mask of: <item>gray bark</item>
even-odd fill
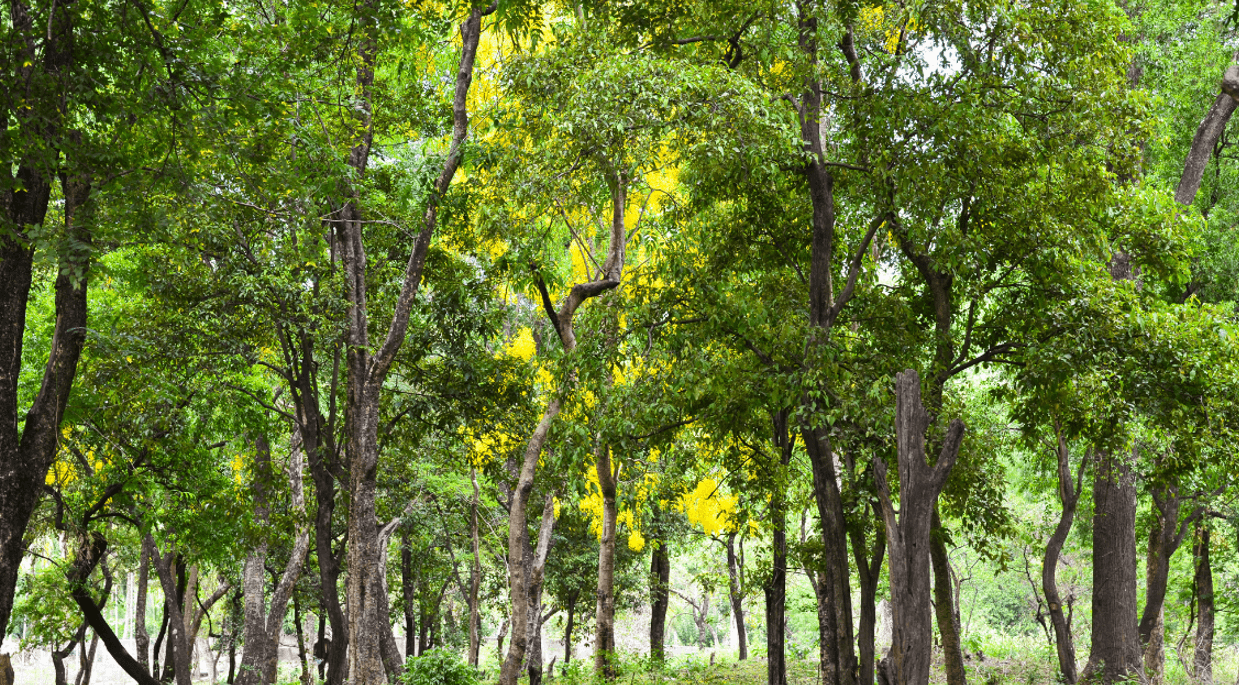
[[[603,501],[603,516],[599,552],[598,580],[596,593],[595,672],[603,680],[613,680],[616,675],[615,663],[616,653],[614,615],[615,611],[614,577],[615,567],[615,545],[617,518],[617,496],[616,473],[612,466],[609,447],[600,444],[596,453],[596,471]]]
[[[1092,621],[1090,656],[1080,678],[1107,684],[1119,682],[1142,671],[1141,646],[1137,622],[1137,589],[1135,532],[1136,492],[1135,479],[1130,469],[1137,453],[1133,446],[1130,457],[1123,451],[1098,450],[1095,467],[1093,491],[1094,506],[1093,537],[1093,582],[1092,615],[1108,619]]]
[[[1073,685],[1078,678],[1075,649],[1071,628],[1063,609],[1061,597],[1056,583],[1056,572],[1061,550],[1072,527],[1079,497],[1085,465],[1081,465],[1074,483],[1072,479],[1067,442],[1058,428],[1057,461],[1058,492],[1062,508],[1059,521],[1047,544],[1042,564],[1042,589],[1048,608],[1054,633],[1056,651],[1061,675],[1066,685]]]
[[[1239,95],[1239,66],[1231,64],[1225,71],[1214,103],[1199,126],[1186,159],[1180,181],[1176,189],[1175,199],[1180,204],[1186,206],[1192,204],[1198,192],[1205,170],[1219,139],[1236,108],[1236,99]],[[1239,51],[1231,60],[1239,60]]]
[[[743,604],[742,586],[743,584],[741,563],[736,552],[736,532],[728,534],[726,546],[727,550],[729,593],[734,621],[736,626],[738,653],[738,660],[742,661],[748,659],[747,636]]]
[[[915,371],[908,370],[896,375],[896,426],[898,467],[900,487],[900,506],[898,512],[894,508],[886,477],[887,469],[882,459],[874,462],[875,478],[885,526],[890,560],[890,579],[893,620],[892,645],[886,661],[893,685],[926,685],[929,679],[932,627],[929,540],[934,504],[956,460],[965,428],[957,418],[950,423],[938,459],[932,467],[926,463],[925,434],[930,424],[930,416],[922,404],[919,377]]]
[[[1215,625],[1213,580],[1210,562],[1210,533],[1208,525],[1202,522],[1197,524],[1197,538],[1194,546],[1195,568],[1194,581],[1197,606],[1196,629],[1192,678],[1201,685],[1213,685],[1212,652]]]

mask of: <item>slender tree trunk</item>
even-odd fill
[[[670,597],[669,586],[670,567],[666,536],[664,529],[663,512],[655,505],[651,528],[653,535],[651,541],[651,565],[649,577],[649,585],[651,609],[650,638],[650,648],[651,660],[660,664],[665,658],[665,638],[666,620]]]
[[[1197,599],[1197,623],[1192,675],[1195,681],[1201,685],[1213,685],[1212,652],[1215,622],[1214,613],[1214,594],[1212,572],[1210,562],[1210,531],[1207,523],[1200,521],[1197,525],[1196,540],[1193,552],[1196,561],[1194,579],[1195,591]]]
[[[771,544],[771,571],[765,587],[767,652],[767,685],[787,685],[787,674],[785,650],[787,550],[786,535],[786,494],[784,480],[793,449],[794,440],[788,425],[789,410],[784,409],[772,414],[773,437],[779,456],[778,470],[775,482],[779,484],[772,493],[769,508],[773,529]],[[824,634],[822,643],[830,644]],[[823,663],[823,674],[826,667]]]
[[[1136,544],[1135,539],[1136,487],[1131,468],[1137,452],[1133,447],[1130,457],[1125,452],[1098,451],[1094,474],[1093,569],[1092,616],[1108,618],[1092,622],[1090,657],[1080,678],[1107,684],[1118,682],[1142,671],[1141,648],[1137,620]]]
[[[470,574],[469,597],[469,644],[468,661],[471,666],[477,667],[478,663],[481,640],[480,631],[480,589],[482,572],[480,543],[479,516],[480,493],[477,480],[476,469],[472,469],[471,476],[473,495],[471,517],[471,530],[472,562]]]
[[[601,536],[599,546],[599,566],[596,596],[595,671],[598,676],[606,680],[614,680],[616,673],[614,663],[616,657],[614,615],[615,607],[614,584],[617,505],[616,475],[613,471],[608,446],[599,445],[596,456],[596,471],[603,501],[603,515]]]
[[[930,601],[931,590],[929,549],[922,542],[929,539],[936,500],[956,460],[964,431],[964,424],[957,419],[950,423],[936,463],[931,467],[926,463],[925,434],[930,425],[930,417],[921,402],[920,380],[916,371],[908,370],[896,375],[896,419],[897,451],[900,491],[900,506],[898,512],[894,509],[886,477],[887,467],[881,459],[874,461],[874,474],[888,541],[893,622],[891,651],[887,659],[887,667],[896,685],[926,685],[929,679],[932,624]]]
[[[743,661],[748,659],[747,634],[744,614],[742,590],[740,586],[738,563],[735,544],[736,532],[730,532],[727,539],[727,548],[729,591],[730,600],[737,633],[738,660]]]
[[[858,573],[860,584],[860,613],[857,633],[859,653],[858,674],[857,685],[874,685],[876,654],[875,644],[876,614],[876,598],[878,585],[881,579],[881,571],[886,549],[886,541],[883,527],[880,522],[875,522],[875,537],[872,549],[867,552],[864,529],[857,527],[849,530],[854,560]]]
[[[1076,481],[1072,481],[1067,442],[1060,429],[1056,428],[1058,435],[1057,464],[1059,495],[1062,508],[1059,521],[1047,544],[1042,564],[1042,590],[1046,600],[1054,632],[1056,650],[1062,679],[1068,685],[1074,685],[1078,678],[1075,649],[1071,627],[1064,612],[1056,581],[1056,572],[1061,550],[1072,527],[1080,492],[1080,487],[1085,465],[1081,464]]]
[[[929,544],[930,554],[934,576],[934,608],[943,651],[947,685],[966,685],[967,681],[962,654],[960,619],[958,609],[958,599],[953,589],[951,568],[945,542],[946,533],[941,523],[936,501],[933,508]]]
[[[405,633],[405,654],[407,659],[418,655],[416,641],[417,629],[416,610],[417,604],[416,591],[412,569],[412,552],[409,532],[407,528],[402,534],[401,541],[401,563],[402,591]]]
[[[311,685],[312,679],[307,656],[305,629],[299,601],[295,593],[292,596],[292,600],[294,612],[294,619],[296,626],[296,631],[298,654],[302,669],[301,681],[303,685]]]
[[[1192,204],[1199,189],[1204,172],[1217,142],[1236,108],[1236,97],[1239,97],[1239,67],[1232,64],[1224,73],[1215,102],[1199,126],[1185,161],[1184,170],[1176,190],[1175,198],[1178,203],[1186,206]],[[1239,60],[1239,51],[1231,61]]]
[[[1146,558],[1146,602],[1138,628],[1144,649],[1144,668],[1152,683],[1160,683],[1164,677],[1164,642],[1165,636],[1164,609],[1171,559],[1180,546],[1189,527],[1204,514],[1204,507],[1198,507],[1188,515],[1184,521],[1179,521],[1181,502],[1177,483],[1173,482],[1152,488],[1154,521],[1150,529],[1150,535]]]
[[[500,685],[516,685],[531,637],[524,633],[534,625],[529,614],[530,598],[537,593],[540,597],[541,576],[550,542],[550,532],[554,524],[553,515],[548,521],[545,507],[537,551],[530,544],[527,518],[528,504],[533,492],[538,462],[551,427],[562,407],[562,397],[557,393],[549,402],[538,425],[528,441],[512,493],[509,507],[508,548],[509,587],[512,606],[512,633],[507,654],[500,670]],[[545,283],[539,275],[537,282],[545,311],[560,339],[564,352],[569,355],[577,348],[573,319],[578,308],[586,301],[618,287],[623,274],[627,234],[625,215],[627,204],[627,179],[618,174],[607,179],[610,186],[612,205],[609,246],[600,279],[574,285],[558,311],[554,309]]]
[[[149,670],[149,636],[146,623],[146,608],[150,561],[152,553],[151,548],[144,537],[142,541],[136,593],[134,623],[135,646],[137,653],[137,661],[143,669]]]
[[[191,685],[192,675],[190,671],[191,648],[184,627],[185,623],[182,608],[186,580],[184,579],[185,565],[182,557],[177,554],[173,546],[167,554],[162,554],[151,538],[151,544],[154,550],[153,562],[165,594],[168,619],[168,644],[171,653],[165,658],[165,672],[167,668],[167,660],[171,661],[175,682],[179,685]]]
[[[575,609],[578,598],[578,593],[574,592],[570,594],[567,603],[567,619],[564,637],[565,648],[564,665],[571,664],[573,643],[572,638],[575,616]]]
[[[80,655],[80,669],[77,677],[75,680],[75,685],[89,685],[92,673],[99,638],[97,633],[92,632],[92,635],[88,649],[83,649]]]

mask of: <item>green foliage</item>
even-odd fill
[[[420,656],[410,658],[406,661],[404,671],[400,677],[399,685],[477,685],[479,681],[477,672],[460,657],[459,653],[452,650],[439,648],[430,650]]]

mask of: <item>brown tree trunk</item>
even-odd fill
[[[966,673],[962,655],[961,630],[958,606],[958,599],[953,589],[952,574],[945,542],[945,531],[941,523],[936,502],[932,514],[929,548],[934,576],[934,608],[943,651],[945,672],[948,685],[967,685]]]
[[[1095,466],[1093,491],[1094,507],[1093,536],[1093,582],[1092,615],[1108,619],[1092,621],[1090,657],[1081,675],[1082,680],[1093,680],[1107,684],[1118,682],[1142,671],[1141,646],[1137,621],[1137,592],[1135,532],[1136,488],[1131,467],[1137,453],[1134,447],[1130,457],[1124,452],[1098,451]]]
[[[887,467],[881,459],[874,461],[874,474],[887,537],[890,560],[890,581],[893,622],[892,641],[887,667],[896,685],[924,685],[928,684],[931,659],[932,635],[930,562],[928,545],[934,508],[938,496],[956,460],[964,431],[964,424],[957,419],[952,421],[943,440],[942,449],[934,466],[926,464],[925,435],[930,425],[930,416],[922,404],[919,376],[914,370],[908,370],[896,375],[896,424],[898,468],[900,487],[900,506],[898,512],[894,509],[886,477]]]
[[[733,616],[737,632],[738,660],[742,661],[748,658],[747,640],[741,583],[741,572],[735,547],[736,533],[731,531],[727,538],[727,549],[729,594]]]
[[[153,561],[167,601],[166,606],[168,617],[168,643],[171,650],[171,662],[176,685],[191,685],[191,646],[186,635],[183,609],[185,585],[177,576],[183,577],[184,560],[176,553],[175,546],[171,545],[167,554],[162,553],[151,538],[150,543],[154,550]],[[165,659],[165,672],[167,668],[167,659]]]
[[[1056,580],[1056,571],[1062,548],[1072,527],[1080,493],[1081,480],[1086,465],[1082,463],[1074,484],[1071,475],[1068,447],[1061,430],[1056,427],[1058,434],[1057,456],[1058,492],[1062,508],[1059,521],[1047,544],[1042,564],[1042,589],[1048,608],[1054,633],[1059,668],[1063,681],[1068,685],[1073,685],[1078,679],[1074,641],[1070,625],[1064,612]]]
[[[663,513],[655,504],[651,528],[653,534],[650,541],[651,551],[651,565],[649,577],[649,584],[651,611],[650,636],[650,649],[651,659],[656,663],[661,663],[665,658],[665,638],[666,620],[670,597],[669,586],[670,567]]]
[[[417,600],[412,569],[412,553],[409,533],[406,529],[402,534],[401,541],[401,564],[402,592],[405,634],[405,652],[406,658],[417,656],[416,645],[417,626],[416,613]]]
[[[600,444],[596,454],[596,471],[603,501],[603,515],[601,535],[599,546],[599,566],[596,596],[595,673],[604,680],[613,680],[616,674],[615,665],[616,654],[614,617],[615,605],[614,584],[617,505],[616,469],[612,467],[609,447]]]
[[[26,227],[43,225],[53,180],[42,172],[22,163],[16,171],[19,190],[6,191],[2,207],[7,210],[7,228],[0,237],[0,646],[6,635],[24,548],[24,534],[43,491],[46,474],[54,461],[60,438],[60,426],[86,336],[88,279],[91,262],[91,230],[86,217],[91,185],[77,177],[61,176],[67,236],[85,248],[69,251],[59,257],[59,271],[55,283],[55,325],[40,389],[24,415],[24,422],[19,422],[19,380],[23,366],[22,352],[35,249]],[[73,11],[65,10],[46,26],[48,38],[42,58],[32,54],[26,59],[54,64],[66,59],[61,41],[71,40]],[[29,20],[24,4],[18,1],[13,7]]]
[[[470,574],[469,597],[469,644],[468,661],[471,666],[477,667],[478,663],[480,647],[480,589],[482,572],[480,546],[479,515],[480,493],[477,480],[476,469],[470,471],[473,490],[471,525],[472,564]]]
[[[239,681],[240,685],[264,685],[276,681],[278,666],[278,648],[288,604],[308,552],[310,531],[303,525],[297,532],[290,558],[279,581],[274,588],[269,607],[265,598],[265,572],[267,544],[263,539],[246,559],[243,570],[243,587],[245,614],[245,640]],[[255,439],[255,481],[253,486],[255,519],[265,526],[269,524],[270,515],[268,503],[274,475],[269,446],[264,436]],[[295,446],[290,452],[288,477],[292,508],[299,518],[305,514],[301,472],[302,468],[301,449]],[[299,442],[298,436],[293,437],[294,446]]]
[[[348,653],[349,682],[353,685],[373,685],[387,681],[383,626],[390,626],[383,610],[383,570],[378,567],[381,554],[376,516],[379,414],[379,404],[385,379],[404,341],[438,216],[439,200],[446,193],[459,166],[468,129],[467,99],[481,30],[482,9],[475,8],[461,26],[462,48],[453,102],[453,131],[451,144],[424,215],[422,228],[409,256],[391,320],[381,345],[372,347],[369,337],[367,262],[363,233],[364,224],[356,189],[351,189],[335,221],[343,253],[347,313],[346,460],[348,465],[350,498],[347,550],[347,594],[350,649]],[[347,160],[359,179],[365,175],[373,137],[371,103],[378,37],[362,34],[356,49],[357,65],[356,79],[358,132]]]
[[[771,544],[771,570],[764,589],[766,608],[767,662],[767,685],[787,685],[786,657],[785,653],[787,552],[786,533],[786,491],[783,485],[794,447],[794,438],[788,422],[789,410],[783,409],[772,414],[772,434],[774,445],[778,452],[778,462],[774,480],[777,485],[771,495],[769,510],[773,528]],[[830,644],[823,633],[822,645]],[[823,661],[822,668],[825,675],[827,665]],[[831,682],[828,678],[822,682]]]
[[[1213,581],[1209,555],[1210,533],[1207,523],[1201,522],[1197,524],[1196,540],[1193,551],[1196,562],[1195,566],[1194,583],[1197,602],[1197,623],[1192,676],[1199,685],[1213,685],[1212,652],[1215,625]]]
[[[546,539],[545,551],[549,551],[550,533],[554,523],[553,516],[548,520],[544,512],[537,553],[530,543],[527,518],[528,504],[533,492],[539,459],[553,423],[561,411],[563,399],[558,393],[550,399],[539,423],[528,441],[511,493],[508,522],[509,585],[512,608],[511,626],[512,632],[507,654],[500,670],[500,685],[516,685],[531,637],[525,634],[539,617],[531,617],[529,610],[533,595],[540,596],[541,576],[545,561],[542,539]],[[538,275],[537,282],[545,312],[558,335],[565,353],[570,354],[577,348],[573,318],[579,307],[586,301],[618,287],[623,273],[627,235],[624,216],[627,204],[627,180],[620,174],[607,179],[611,189],[612,211],[608,252],[599,279],[574,285],[560,308],[555,310],[544,281]]]
[[[1236,108],[1236,97],[1239,97],[1239,67],[1232,64],[1224,73],[1215,102],[1199,126],[1185,161],[1184,170],[1176,190],[1175,198],[1178,203],[1185,206],[1192,204],[1199,189],[1205,169],[1214,150],[1216,144]],[[1231,60],[1239,60],[1239,51]]]
[[[876,655],[875,642],[876,618],[876,596],[886,549],[886,542],[884,530],[879,522],[875,522],[875,537],[872,549],[866,552],[866,547],[864,530],[859,528],[849,529],[852,545],[852,551],[860,582],[860,614],[857,632],[859,656],[857,685],[874,685]]]
[[[136,593],[134,623],[135,646],[137,653],[137,661],[142,668],[149,671],[149,636],[146,624],[146,609],[150,559],[152,554],[151,548],[144,537],[142,542]]]
[[[567,619],[565,627],[564,640],[565,652],[563,664],[566,666],[571,663],[573,646],[572,637],[575,619],[575,610],[578,599],[578,593],[574,591],[567,599]]]

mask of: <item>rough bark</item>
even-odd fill
[[[476,668],[478,664],[481,637],[480,632],[480,589],[482,572],[479,523],[478,514],[480,498],[480,493],[477,480],[476,469],[470,471],[473,490],[473,495],[471,515],[471,532],[472,562],[470,572],[469,597],[469,642],[468,663]]]
[[[134,624],[135,646],[137,653],[137,662],[145,669],[149,670],[149,637],[146,624],[146,607],[149,576],[149,568],[152,551],[146,540],[143,539],[139,566],[135,605]]]
[[[879,522],[875,526],[873,547],[867,551],[864,530],[859,528],[849,529],[854,561],[858,571],[860,590],[860,611],[857,634],[859,656],[857,685],[873,685],[876,664],[875,634],[877,617],[876,604],[877,589],[881,578],[881,570],[885,556],[886,544],[884,530]]]
[[[91,185],[81,177],[61,175],[67,240],[71,245],[59,258],[59,270],[55,283],[55,324],[40,389],[27,410],[19,432],[19,379],[23,365],[22,352],[35,249],[26,227],[43,225],[53,179],[31,166],[20,165],[16,173],[23,189],[10,191],[3,204],[8,211],[0,231],[0,646],[6,634],[24,547],[23,538],[33,512],[41,496],[47,471],[54,461],[60,438],[60,426],[81,352],[86,339],[88,278],[91,262],[91,229],[86,215]],[[46,29],[50,38],[43,60],[57,63],[63,58],[61,40],[71,40],[72,29],[67,25],[74,12],[62,10]],[[25,11],[24,4],[15,1],[13,8]]]
[[[748,659],[747,638],[747,630],[745,624],[742,589],[742,571],[736,551],[736,533],[732,532],[728,534],[726,546],[727,551],[729,594],[733,616],[736,627],[738,654],[738,660],[743,661]]]
[[[243,685],[258,685],[275,682],[278,665],[278,643],[290,599],[308,552],[309,532],[305,525],[299,525],[290,557],[267,605],[265,593],[265,571],[268,543],[263,539],[246,559],[243,570],[243,584],[245,623],[245,640],[240,673],[237,682]],[[253,486],[255,518],[264,528],[270,525],[269,497],[274,476],[269,446],[265,438],[261,436],[255,440],[255,482]],[[305,512],[302,479],[302,461],[298,435],[294,434],[287,472],[292,509],[299,520],[304,518]]]
[[[412,571],[412,552],[409,531],[405,530],[402,534],[401,541],[401,568],[402,590],[405,636],[405,652],[406,658],[416,656],[416,640],[417,630],[416,609],[417,603],[415,583]]]
[[[663,526],[664,520],[662,511],[656,507],[651,528],[654,534],[650,539],[651,553],[651,564],[649,577],[651,613],[650,634],[650,648],[651,659],[660,664],[665,658],[665,638],[666,620],[670,597],[669,588],[670,567],[666,536]]]
[[[1080,493],[1085,464],[1081,465],[1073,484],[1067,442],[1062,432],[1058,429],[1057,462],[1058,492],[1062,509],[1058,524],[1047,543],[1042,563],[1042,589],[1047,605],[1053,629],[1059,668],[1063,681],[1069,685],[1073,685],[1078,679],[1075,648],[1070,624],[1063,610],[1063,606],[1056,580],[1056,571],[1062,548],[1072,527]]]
[[[1093,582],[1092,615],[1109,619],[1092,621],[1090,656],[1080,678],[1107,684],[1121,681],[1141,671],[1141,648],[1137,620],[1136,544],[1135,539],[1136,486],[1131,467],[1136,455],[1134,447],[1130,456],[1125,451],[1099,450],[1096,456],[1093,487],[1094,511],[1092,544],[1093,548]]]
[[[613,680],[616,675],[615,663],[616,655],[614,616],[615,608],[614,577],[615,567],[615,547],[617,516],[617,468],[613,470],[609,447],[600,444],[596,452],[596,471],[603,501],[603,516],[599,549],[599,561],[596,597],[596,625],[594,651],[596,675],[606,680]]]
[[[1183,521],[1179,520],[1182,501],[1177,484],[1170,482],[1151,488],[1154,518],[1146,553],[1146,601],[1138,628],[1144,650],[1144,669],[1151,683],[1159,683],[1164,679],[1165,641],[1164,608],[1171,558],[1181,545],[1186,533],[1205,512],[1204,507],[1196,507]]]
[[[527,519],[529,501],[533,492],[539,459],[553,423],[561,411],[563,398],[557,393],[548,403],[538,424],[527,443],[511,495],[508,520],[508,555],[509,585],[512,608],[512,632],[507,653],[500,670],[500,685],[515,685],[531,639],[525,632],[532,625],[529,607],[536,586],[540,595],[541,569],[537,560],[532,558]],[[608,179],[611,188],[612,212],[608,252],[598,279],[575,284],[558,310],[554,308],[544,282],[539,278],[537,282],[545,312],[558,335],[565,353],[570,354],[576,349],[576,336],[573,322],[575,313],[584,302],[619,286],[623,273],[627,235],[625,221],[627,198],[627,182],[621,174]],[[545,533],[549,543],[549,531],[544,518]]]
[[[1218,140],[1225,129],[1236,108],[1236,99],[1239,95],[1239,66],[1231,64],[1225,71],[1214,103],[1199,126],[1185,160],[1183,172],[1174,197],[1178,203],[1185,206],[1192,204],[1199,189],[1204,173]],[[1239,60],[1239,51],[1231,60]]]
[[[1195,565],[1194,584],[1197,606],[1196,629],[1192,676],[1199,685],[1213,685],[1212,652],[1215,624],[1213,579],[1210,561],[1210,531],[1208,525],[1202,522],[1197,524],[1196,540],[1193,552],[1196,561]]]
[[[387,680],[383,626],[390,627],[383,609],[387,601],[381,596],[384,572],[378,565],[380,555],[376,510],[379,416],[379,404],[384,382],[405,339],[414,302],[418,294],[430,242],[436,227],[440,199],[445,195],[460,164],[468,128],[467,100],[481,29],[482,9],[474,9],[460,27],[462,46],[453,102],[453,133],[449,151],[433,188],[420,232],[409,255],[393,314],[384,339],[376,349],[370,344],[367,302],[367,260],[363,236],[364,223],[356,189],[350,189],[348,198],[337,214],[336,228],[343,251],[347,325],[345,450],[350,494],[347,551],[347,612],[350,647],[348,654],[349,677],[351,685],[372,685]],[[373,136],[371,102],[378,38],[365,33],[356,48],[358,65],[356,75],[358,134],[347,161],[359,179],[365,175]],[[365,11],[375,11],[367,3]]]
[[[775,475],[774,482],[779,484],[771,494],[769,510],[773,527],[771,543],[771,571],[764,588],[766,611],[767,685],[787,685],[786,655],[785,651],[786,613],[787,548],[786,535],[786,492],[784,484],[794,445],[794,439],[788,424],[789,410],[783,409],[772,414],[772,437],[778,456],[778,464],[774,466]],[[821,644],[825,646],[831,644],[823,633]],[[827,663],[824,659],[822,663],[823,676],[827,673]],[[823,647],[823,657],[827,658],[827,648]],[[834,682],[824,676],[823,682]]]
[[[890,581],[893,622],[892,641],[887,667],[895,685],[927,685],[930,670],[932,623],[930,600],[930,551],[928,546],[934,504],[956,460],[964,431],[964,424],[957,419],[950,423],[936,462],[932,467],[926,463],[925,434],[931,422],[929,414],[922,405],[919,376],[914,370],[908,370],[896,375],[896,419],[897,453],[900,488],[900,506],[898,512],[894,509],[887,480],[885,461],[874,461],[874,474],[886,532],[890,561]]]
[[[177,685],[191,685],[192,678],[191,667],[192,647],[186,633],[183,607],[184,599],[184,584],[178,586],[177,571],[185,566],[183,561],[176,552],[175,545],[170,544],[167,554],[160,551],[148,533],[153,550],[153,562],[165,594],[169,623],[169,643],[174,676]]]
[[[102,613],[102,607],[95,601],[82,581],[89,577],[102,560],[107,548],[107,542],[99,533],[93,533],[82,541],[77,555],[67,575],[71,589],[71,597],[82,612],[84,619],[101,639],[115,662],[137,685],[159,685],[159,681],[153,677],[147,668],[132,657],[112,630]]]
[[[939,516],[936,502],[933,508],[929,541],[930,556],[934,577],[933,591],[935,616],[940,636],[944,659],[944,669],[948,685],[966,685],[967,681],[962,652],[960,619],[956,594],[953,590],[952,573],[945,541],[946,533]]]

